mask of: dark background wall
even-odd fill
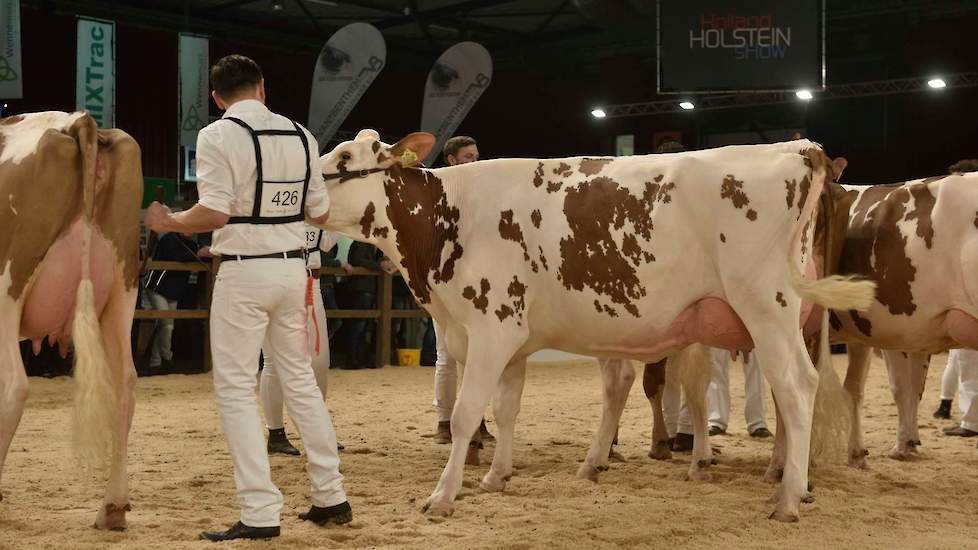
[[[493,82],[458,131],[477,137],[484,156],[562,156],[612,153],[615,134],[634,134],[637,154],[653,150],[655,132],[679,131],[688,147],[706,144],[708,135],[758,129],[805,128],[807,136],[823,144],[832,156],[847,156],[850,162],[845,180],[860,182],[887,182],[941,173],[957,159],[978,157],[978,89],[950,89],[884,97],[820,101],[756,108],[598,121],[587,113],[596,105],[660,99],[655,94],[655,67],[638,56],[614,55],[585,70],[562,61],[555,52],[551,64],[511,62],[497,68]],[[978,70],[973,38],[978,16],[915,22],[883,16],[834,34],[828,45],[828,84]],[[174,178],[177,171],[177,34],[117,24],[116,125],[132,134],[143,147],[145,176]],[[9,102],[10,111],[74,110],[75,18],[26,6],[22,10],[25,99]],[[401,64],[393,51],[387,66],[344,124],[344,129],[376,128],[386,135],[400,135],[418,129],[426,70],[407,63]],[[243,35],[235,40],[211,39],[211,60],[232,52],[252,56],[265,70],[270,108],[301,121],[306,119],[314,58],[313,53],[284,51],[272,45],[255,44]]]

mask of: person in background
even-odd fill
[[[145,286],[147,297],[154,310],[166,311],[176,310],[179,299],[184,296],[189,288],[191,272],[185,271],[153,270],[147,276]],[[192,262],[202,258],[210,257],[209,247],[200,247],[194,239],[193,233],[169,232],[160,237],[153,257],[154,261],[183,262]],[[174,327],[174,319],[158,319],[149,362],[149,373],[156,371],[167,371],[171,365],[173,356],[171,346]]]
[[[368,350],[366,342],[371,320],[359,318],[352,320],[347,342],[347,357],[342,369],[354,369],[373,368],[377,367],[376,361],[371,361],[372,354]],[[353,276],[347,285],[348,292],[352,294],[351,308],[355,310],[368,310],[376,308],[377,282],[375,276]],[[376,271],[382,270],[380,259],[381,253],[371,244],[354,241],[351,245],[348,254],[348,261],[351,266],[364,268]]]
[[[435,396],[433,404],[437,408],[438,420],[434,437],[435,442],[442,444],[451,443],[451,416],[456,400],[458,381],[457,361],[448,352],[438,324],[432,319],[432,328],[435,334],[436,344],[435,383]],[[443,157],[448,167],[479,161],[480,155],[476,140],[468,136],[456,136],[447,140],[443,148]],[[480,424],[479,431],[483,440],[495,439],[487,429],[484,418]]]

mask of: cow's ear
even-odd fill
[[[391,151],[394,158],[400,162],[402,166],[406,167],[415,166],[421,163],[429,154],[436,141],[435,137],[431,134],[426,132],[415,132],[405,137],[392,147]]]
[[[833,174],[833,181],[838,181],[847,165],[847,160],[843,157],[837,157],[831,161],[831,166]]]

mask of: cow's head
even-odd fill
[[[383,143],[375,130],[366,129],[359,132],[353,140],[344,142],[328,153],[321,157],[321,164],[331,201],[330,216],[324,227],[353,236],[357,235],[365,217],[383,216],[388,202],[385,189],[385,180],[392,168],[417,166],[428,155],[436,140],[432,134],[423,132],[412,133],[392,146]],[[358,240],[371,240],[366,235]]]

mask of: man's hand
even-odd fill
[[[154,200],[148,207],[144,221],[145,228],[158,233],[166,232],[166,223],[172,211],[166,206]]]
[[[210,246],[205,246],[198,249],[197,256],[200,258],[212,258],[213,256],[210,250]]]
[[[341,263],[341,268],[347,276],[352,276],[354,267],[347,263]]]

